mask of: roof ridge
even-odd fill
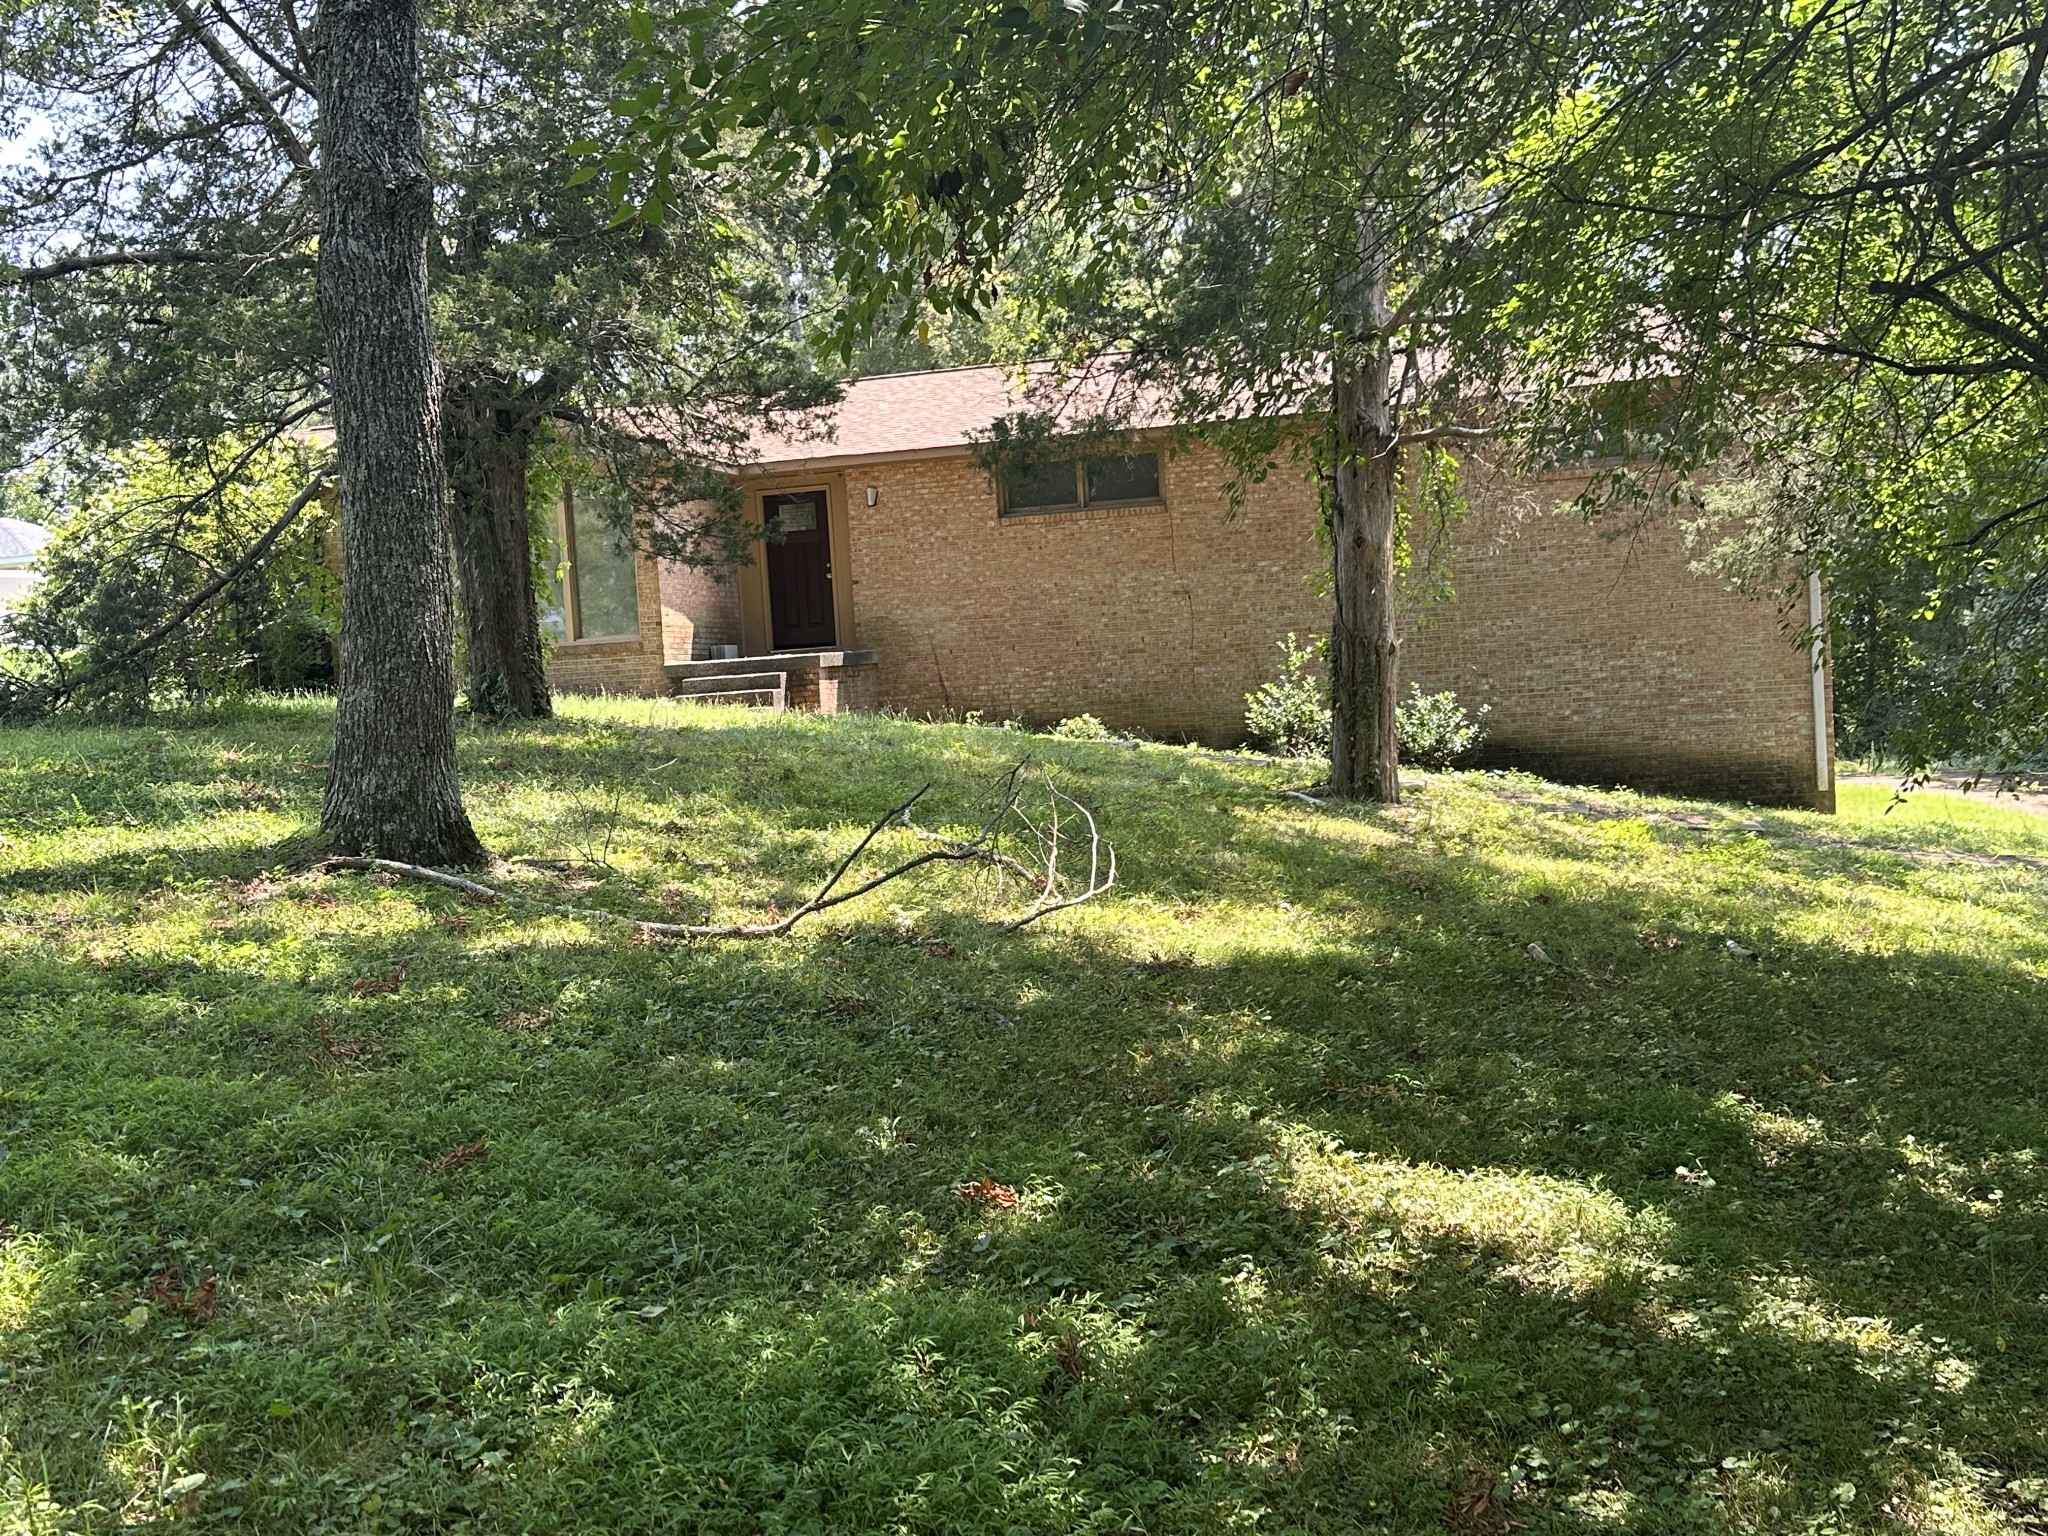
[[[1092,354],[1077,365],[1057,357],[1038,356],[1012,361],[994,361],[948,365],[935,368],[894,370],[880,373],[856,375],[844,381],[850,385],[879,380],[934,376],[949,373],[986,370],[1009,372],[1045,367],[1073,366],[1082,369],[1091,368],[1103,361],[1130,355],[1125,349],[1110,349]]]
[[[1018,367],[1030,367],[1048,360],[1034,359],[1018,364],[1010,364],[994,362],[948,365],[939,368],[898,370],[881,373],[857,375],[844,381],[849,385],[892,379],[927,377],[950,373],[991,370],[1006,371]]]

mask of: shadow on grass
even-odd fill
[[[1412,1528],[1447,1511],[1470,1465],[1512,1487],[1515,1518],[1567,1528],[1596,1512],[1623,1529],[1735,1528],[1734,1506],[1847,1516],[1954,1479],[1956,1455],[2015,1478],[2038,1470],[2039,1397],[2000,1357],[2039,1358],[2038,1187],[2007,1188],[2002,1211],[1908,1149],[1975,1139],[1978,1164],[2000,1153],[1950,1116],[1983,1085],[1951,1049],[1969,1018],[1936,1032],[1864,1018],[1812,1019],[1801,1047],[1889,1056],[1907,1076],[1777,1081],[1748,1041],[1651,1024],[1605,1033],[1580,1020],[1568,981],[1512,1025],[1295,958],[1161,966],[1060,941],[1066,996],[981,971],[966,992],[927,973],[971,968],[873,933],[840,946],[866,991],[758,951],[677,958],[578,944],[502,976],[419,943],[339,945],[337,984],[285,997],[258,971],[17,968],[7,1001],[63,995],[78,1049],[128,1041],[128,1063],[38,1094],[6,1175],[10,1210],[89,1256],[71,1296],[52,1296],[12,1329],[6,1351],[67,1378],[112,1343],[129,1388],[184,1395],[210,1428],[190,1454],[222,1484],[213,1518],[315,1524],[394,1506],[434,1520],[567,1521],[593,1495],[628,1529],[778,1516],[843,1529],[895,1517],[930,1530],[994,1519],[1050,1531],[1116,1512],[1175,1528],[1248,1506],[1305,1529]],[[126,1346],[114,1317],[77,1318],[92,1295],[134,1295],[174,1255],[228,1274],[225,1313],[157,1355],[175,1317]],[[279,1023],[323,1006],[385,1059],[344,1065],[321,1035]],[[27,1444],[94,1410],[82,1382],[8,1425]],[[411,956],[418,993],[348,999],[339,972],[373,977]],[[1024,1190],[1017,1210],[976,1210],[949,1191],[987,1172]],[[492,1149],[471,1171],[422,1177],[435,1155],[478,1138]],[[1856,963],[1803,955],[1832,992],[1868,986]],[[1112,1003],[1077,1033],[1064,1006],[1083,991]],[[540,1032],[495,1029],[495,1016],[551,1006]],[[15,1041],[11,1079],[34,1067],[35,1029]],[[74,1496],[106,1476],[81,1464],[54,1492]],[[1289,1017],[1318,992],[1343,1008]]]
[[[1696,862],[1664,869],[1656,833],[1423,799],[1400,819],[1273,813],[1244,780],[1135,756],[1097,795],[1129,830],[1126,898],[1020,940],[967,915],[874,916],[785,945],[655,950],[570,924],[345,883],[251,907],[197,895],[124,942],[54,924],[11,946],[0,982],[0,1218],[0,1490],[44,1486],[54,1527],[111,1528],[202,1471],[174,1503],[195,1528],[282,1530],[1212,1530],[1509,1530],[2025,1529],[2028,1480],[2044,1477],[2045,1005],[2036,946],[1995,959],[1927,935],[1860,949],[1840,853],[1675,840]],[[790,793],[810,810],[759,825],[835,824],[807,785],[842,776],[849,803],[909,762],[895,745],[807,761]],[[220,1280],[211,1318],[150,1290],[170,1268]],[[120,880],[113,855],[67,864],[64,881]],[[995,757],[968,742],[953,794]],[[1850,926],[1812,922],[1822,889]]]

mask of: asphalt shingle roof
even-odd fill
[[[874,376],[851,382],[838,406],[821,413],[817,421],[779,431],[758,431],[748,443],[748,455],[759,466],[803,465],[892,454],[964,448],[999,417],[1022,410],[1053,410],[1065,420],[1097,411],[1117,385],[1106,368],[1054,385],[1049,366],[1029,365],[1021,380],[1012,369],[988,365]],[[1169,418],[1162,401],[1142,401],[1126,422],[1135,427],[1166,425]]]
[[[47,529],[18,518],[0,517],[0,566],[30,564],[50,536]]]

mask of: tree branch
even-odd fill
[[[28,286],[83,272],[125,267],[182,265],[215,263],[231,259],[218,253],[183,249],[157,251],[116,251],[76,256],[33,267],[15,269],[5,280],[11,285]]]
[[[1984,521],[1966,537],[1951,541],[1949,547],[1960,549],[1974,548],[2001,527],[2019,520],[2032,520],[2027,516],[2048,506],[2048,493],[2030,499],[1998,515]]]
[[[305,73],[280,58],[263,44],[261,40],[238,20],[221,0],[212,0],[212,8],[216,16],[238,36],[245,46],[289,84],[310,98],[317,98],[317,93],[312,82]]]
[[[1968,330],[2002,345],[2026,360],[2029,371],[2048,380],[2048,347],[2015,327],[1965,306],[1941,288],[1929,284],[1876,281],[1868,285],[1873,296],[1923,302],[1943,311]]]
[[[192,36],[236,86],[250,107],[263,121],[272,139],[297,170],[310,176],[314,171],[313,160],[306,146],[267,93],[186,0],[168,0],[169,7]]]
[[[1020,874],[1039,888],[1039,896],[1027,913],[1002,925],[1002,932],[1014,932],[1045,916],[1096,898],[1115,884],[1116,851],[1101,835],[1091,811],[1046,778],[1053,814],[1050,833],[1039,837],[1046,854],[1046,874],[1039,875],[998,847],[1003,829],[1013,818],[1036,831],[1020,807],[1020,782],[1026,763],[1020,762],[1009,771],[996,807],[975,838],[955,839],[910,826],[910,813],[931,787],[928,783],[878,818],[807,901],[773,921],[714,924],[684,924],[633,918],[603,909],[559,903],[517,894],[427,866],[369,857],[345,856],[329,858],[314,866],[315,871],[362,871],[435,885],[486,905],[517,904],[560,915],[630,927],[640,938],[669,941],[709,939],[763,939],[783,937],[805,918],[852,901],[925,865],[941,862],[981,862]],[[845,891],[837,888],[860,855],[892,824],[900,824],[936,845]],[[1089,831],[1089,876],[1084,889],[1062,893],[1057,809],[1061,802],[1076,808]]]
[[[1434,427],[1399,433],[1392,446],[1397,447],[1438,441],[1484,439],[1497,436],[1499,429],[1493,427],[1447,424]]]

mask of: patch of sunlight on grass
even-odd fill
[[[1938,1533],[1942,1536],[2012,1536],[2039,1531],[2048,1512],[2048,1490],[2040,1477],[2005,1478],[1995,1470],[1959,1469],[1952,1475],[1929,1484],[1893,1502],[1896,1519],[1905,1529]]]
[[[47,1482],[30,1480],[7,1438],[0,1434],[0,1536],[47,1536],[78,1528],[73,1516],[87,1518],[101,1512],[97,1507],[67,1509],[53,1498]]]
[[[1759,1147],[1768,1151],[1782,1152],[1788,1149],[1823,1145],[1828,1139],[1827,1131],[1817,1116],[1795,1117],[1775,1112],[1752,1103],[1740,1095],[1729,1093],[1717,1097],[1716,1107],[1739,1119],[1748,1126],[1752,1139]]]
[[[1365,1271],[1397,1262],[1401,1248],[1425,1248],[1446,1241],[1505,1256],[1499,1272],[1529,1287],[1580,1296],[1653,1277],[1667,1268],[1661,1260],[1674,1235],[1669,1219],[1657,1211],[1632,1208],[1604,1190],[1573,1180],[1495,1169],[1460,1170],[1397,1161],[1360,1158],[1335,1140],[1301,1126],[1283,1127],[1278,1142],[1288,1201],[1345,1237],[1328,1255]]]
[[[531,1453],[542,1466],[563,1467],[598,1447],[612,1424],[619,1408],[616,1398],[598,1388],[578,1383],[570,1386],[552,1398],[542,1430],[532,1442]],[[535,1396],[540,1396],[540,1384],[535,1384]]]
[[[1900,1381],[1954,1395],[1966,1391],[1977,1378],[1977,1367],[1953,1352],[1945,1338],[1925,1334],[1918,1324],[1901,1329],[1886,1317],[1852,1315],[1814,1295],[1814,1287],[1800,1276],[1773,1276],[1758,1283],[1737,1325],[1746,1331],[1767,1331],[1779,1338],[1848,1350],[1858,1373],[1873,1381]]]
[[[1575,1521],[1582,1522],[1585,1529],[1626,1531],[1633,1528],[1639,1501],[1628,1491],[1620,1489],[1596,1489],[1573,1495],[1563,1502]]]
[[[1894,1154],[1904,1166],[1895,1176],[1896,1184],[1916,1196],[1967,1214],[1981,1221],[2039,1213],[2044,1202],[2039,1191],[2043,1173],[2041,1153],[2036,1147],[2006,1149],[1995,1154],[1966,1157],[1937,1142],[1924,1140],[1910,1133],[1902,1138]],[[2018,1199],[2008,1199],[2008,1189],[2021,1192]]]
[[[1917,789],[1900,798],[1890,786],[1848,783],[1838,787],[1836,821],[1844,832],[1871,842],[1918,841],[1930,835],[1951,846],[1994,852],[2048,853],[2048,818],[1998,801],[1989,782],[1969,795],[1938,789]]]
[[[0,1223],[0,1362],[13,1355],[20,1339],[37,1313],[50,1307],[55,1291],[68,1285],[64,1259],[53,1253],[50,1243],[38,1234],[13,1231]]]

